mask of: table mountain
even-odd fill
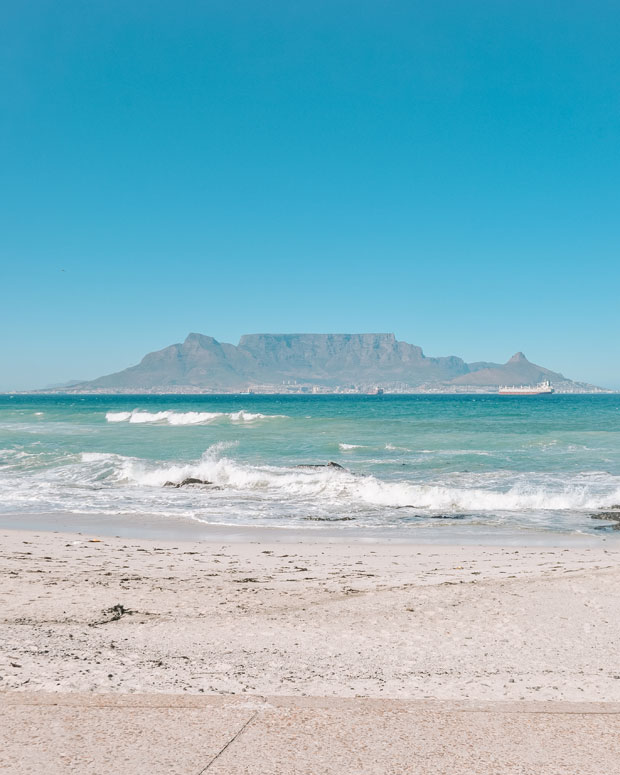
[[[190,389],[231,391],[246,390],[255,386],[278,386],[291,383],[329,387],[365,387],[380,385],[388,389],[402,389],[435,386],[462,390],[463,386],[494,387],[500,384],[531,384],[547,378],[554,382],[568,382],[562,375],[529,362],[522,353],[517,353],[505,364],[482,362],[468,364],[458,356],[426,357],[419,346],[399,341],[391,333],[347,334],[262,334],[244,335],[237,346],[219,342],[212,337],[192,332],[185,341],[148,354],[136,365],[119,372],[77,385],[74,390],[129,391]]]

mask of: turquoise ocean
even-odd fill
[[[620,503],[620,395],[555,395],[546,397],[474,396],[304,396],[225,395],[214,396],[0,395],[0,522],[22,527],[92,525],[128,533],[142,525],[159,526],[171,535],[190,526],[218,526],[222,531],[251,527],[312,530],[314,535],[449,541],[528,536],[544,542],[554,536],[579,535],[613,539],[615,523],[592,518],[592,514]],[[173,487],[189,477],[211,483]],[[331,460],[344,468],[322,467]]]

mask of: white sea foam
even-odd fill
[[[601,471],[569,474],[498,471],[434,474],[428,480],[420,470],[394,479],[360,474],[331,467],[303,468],[248,463],[233,457],[236,443],[223,442],[210,447],[199,459],[166,461],[102,452],[27,454],[16,450],[15,466],[3,459],[3,476],[0,480],[0,512],[90,513],[115,516],[152,515],[198,519],[212,523],[302,525],[309,514],[326,520],[354,516],[351,526],[386,527],[423,523],[427,517],[468,515],[469,521],[484,520],[491,524],[558,529],[579,529],[587,525],[587,515],[620,501],[620,477]],[[189,477],[209,482],[215,487],[163,487],[168,481],[179,484]]]
[[[425,454],[440,457],[463,456],[491,456],[491,453],[486,451],[473,449],[422,449],[417,451],[421,454]]]
[[[230,413],[227,415],[233,423],[250,423],[258,420],[284,418],[284,415],[267,415],[260,413],[256,413],[248,412],[244,410]]]
[[[106,418],[107,422],[121,422],[129,420],[133,412],[106,412]]]
[[[338,445],[340,450],[343,451],[347,451],[355,449],[359,449],[364,448],[364,445],[354,444],[343,443],[339,443]]]
[[[220,421],[227,421],[235,424],[252,423],[263,420],[281,418],[285,415],[268,415],[240,410],[236,412],[200,412],[196,411],[180,412],[169,410],[152,412],[136,409],[130,412],[106,412],[106,421],[112,423],[128,422],[132,424],[167,424],[175,426],[203,424],[209,424]]]
[[[299,469],[282,467],[249,465],[220,455],[224,448],[217,446],[207,451],[199,461],[182,464],[153,465],[141,460],[125,458],[122,468],[122,477],[135,484],[150,487],[159,487],[169,481],[179,483],[189,477],[205,480],[221,487],[225,491],[271,499],[320,499],[328,504],[396,508],[411,507],[422,511],[475,512],[562,510],[593,511],[620,500],[620,479],[607,477],[603,482],[586,478],[577,484],[552,478],[542,481],[523,475],[505,476],[505,481],[471,477],[469,484],[415,483],[404,481],[386,481],[373,476],[361,476],[334,468]]]

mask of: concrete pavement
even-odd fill
[[[15,775],[244,775],[560,775],[620,775],[620,703],[497,702],[493,703],[357,699],[178,695],[56,694],[16,692],[0,694],[0,772]]]

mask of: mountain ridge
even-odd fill
[[[374,386],[399,392],[463,392],[469,386],[479,391],[485,388],[492,391],[502,384],[530,384],[545,379],[580,392],[598,388],[569,380],[561,374],[529,362],[522,352],[516,352],[504,365],[483,361],[468,363],[458,356],[430,357],[417,345],[397,340],[393,333],[331,334],[247,334],[241,337],[238,345],[221,342],[210,336],[193,332],[183,341],[145,355],[140,363],[118,372],[72,386],[70,392],[127,392],[132,391],[237,392],[260,388],[265,392],[277,392],[282,385],[289,392],[291,384],[325,392],[331,389],[366,390]]]

